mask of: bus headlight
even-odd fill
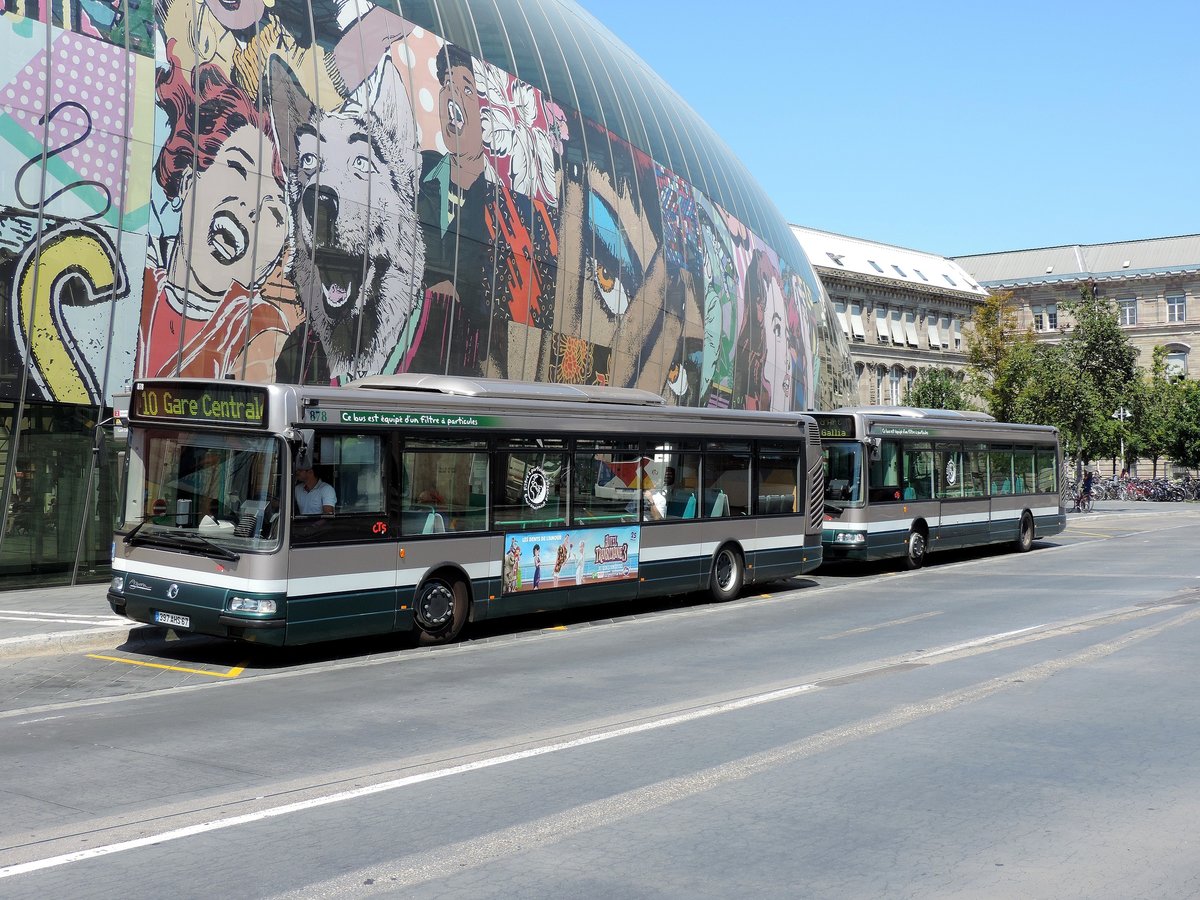
[[[110,588],[111,591],[118,594],[123,593],[125,588],[125,584],[123,576],[113,576],[111,581]]]
[[[245,612],[250,613],[273,614],[277,612],[277,604],[275,600],[240,597],[235,596],[230,599],[228,608],[232,612]]]
[[[861,532],[837,532],[835,536],[835,542],[843,544],[860,544],[865,542],[865,534]]]

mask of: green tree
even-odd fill
[[[1016,402],[1028,378],[1035,345],[1032,331],[1018,329],[1012,292],[991,293],[976,310],[969,325],[967,345],[969,365],[968,381],[971,392],[981,398],[987,411],[1000,421],[1013,421]]]
[[[1081,374],[1089,378],[1103,402],[1112,407],[1108,412],[1109,416],[1126,401],[1128,389],[1137,377],[1137,351],[1120,325],[1115,307],[1111,301],[1096,296],[1094,286],[1089,283],[1080,288],[1080,299],[1062,304],[1076,322],[1063,341],[1063,346]]]
[[[1078,371],[1063,345],[1039,344],[1030,350],[1025,380],[1012,402],[1012,421],[1057,426],[1065,454],[1076,459],[1077,476],[1084,461],[1091,458],[1087,454],[1088,443],[1092,436],[1104,427],[1101,417],[1099,395],[1090,379]]]
[[[952,370],[936,367],[931,367],[920,372],[906,393],[905,402],[911,406],[932,409],[963,410],[971,409],[962,380]]]
[[[1173,383],[1173,396],[1169,414],[1168,437],[1165,448],[1167,455],[1179,465],[1189,468],[1200,468],[1200,382],[1188,379],[1184,379]]]
[[[1124,454],[1120,462],[1122,468],[1128,468],[1132,459],[1149,458],[1153,465],[1153,476],[1157,477],[1159,460],[1168,454],[1171,432],[1175,424],[1172,414],[1180,391],[1166,372],[1166,348],[1159,346],[1154,348],[1149,372],[1139,370],[1140,378],[1135,379],[1128,391],[1128,401],[1123,405],[1132,415],[1125,422],[1117,421],[1119,437],[1123,437]]]

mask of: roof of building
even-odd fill
[[[958,293],[980,298],[987,296],[987,292],[968,271],[953,260],[938,255],[792,224],[791,229],[796,236],[813,266],[821,272],[844,272],[877,280],[895,282],[941,293]]]
[[[1200,235],[1186,235],[1110,243],[1049,247],[956,257],[956,261],[986,287],[1012,287],[1080,281],[1084,279],[1106,281],[1153,277],[1200,272]]]

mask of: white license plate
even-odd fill
[[[156,623],[186,628],[190,627],[190,617],[158,611],[154,612],[154,619]]]

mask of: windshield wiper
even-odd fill
[[[241,559],[239,554],[197,535],[187,534],[168,534],[160,533],[139,535],[134,542],[130,540],[134,536],[132,531],[126,538],[126,542],[144,545],[157,546],[172,549],[193,551],[199,550],[210,556],[233,561]]]
[[[235,561],[240,559],[240,554],[213,542],[199,535],[188,534],[176,536],[181,542],[196,547],[205,549],[208,555],[227,560]]]
[[[124,543],[128,544],[132,543],[135,536],[146,523],[147,519],[144,519],[136,525],[129,533],[124,536],[123,541]]]

